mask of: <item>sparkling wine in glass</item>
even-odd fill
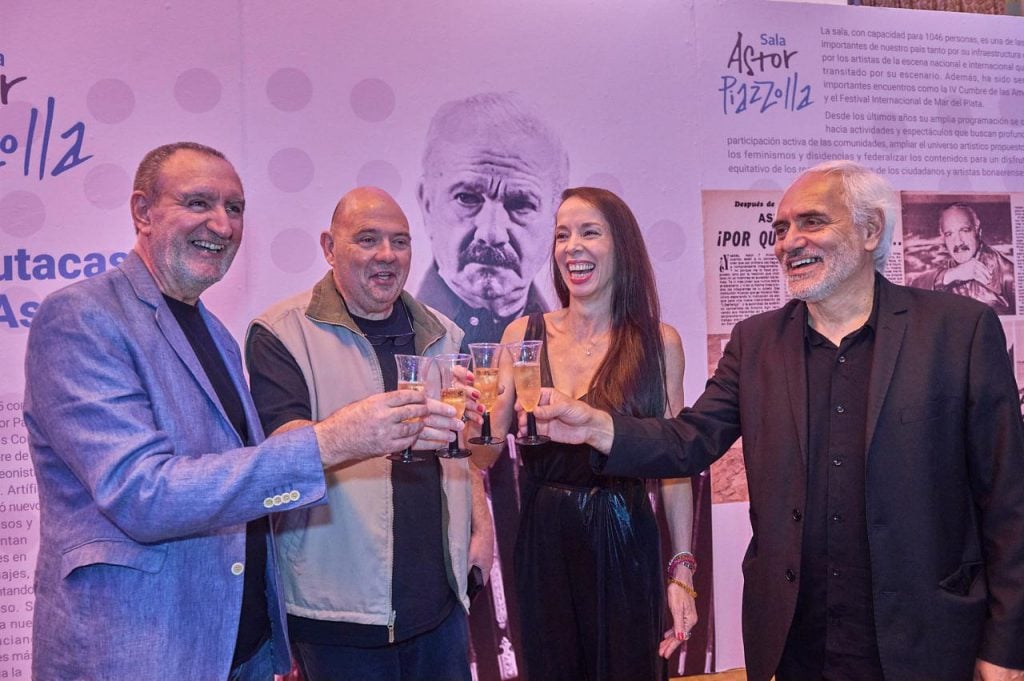
[[[497,398],[498,390],[498,379],[500,355],[505,346],[497,343],[471,343],[469,347],[473,362],[474,385],[480,393],[479,403],[484,407],[483,422],[480,436],[468,439],[471,444],[500,444],[503,440],[492,436],[490,416]]]
[[[463,388],[456,385],[456,367],[461,367],[468,370],[472,358],[470,354],[456,353],[437,356],[435,361],[440,370],[441,380],[441,401],[457,409],[456,418],[462,419],[465,413],[466,399]],[[450,441],[447,447],[437,450],[437,456],[444,458],[464,458],[470,456],[471,452],[467,449],[459,447],[457,432],[456,437]]]
[[[421,356],[396,354],[395,359],[397,367],[397,389],[410,389],[424,392],[426,387],[426,379],[432,362],[431,358]],[[413,453],[411,447],[403,451],[393,453],[386,456],[389,460],[401,463],[411,463],[425,460],[426,457]],[[416,418],[408,421],[417,421],[422,419]]]
[[[543,444],[550,441],[549,437],[537,434],[536,420],[533,412],[539,401],[541,385],[541,370],[540,363],[543,344],[542,340],[532,340],[510,344],[510,350],[513,360],[513,374],[518,400],[527,413],[527,435],[516,439],[517,444],[527,446]]]

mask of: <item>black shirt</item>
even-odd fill
[[[455,596],[448,581],[442,526],[442,499],[440,465],[431,455],[425,462],[392,465],[392,502],[394,507],[392,593],[392,606],[395,613],[394,641],[401,641],[430,630],[440,624],[456,604]],[[312,413],[308,387],[297,363],[282,343],[266,328],[256,324],[248,337],[247,352],[252,393],[264,428],[269,432],[292,420],[311,420]],[[388,318],[373,320],[351,316],[374,350],[381,370],[386,392],[397,388],[396,354],[415,354],[415,339],[409,314],[404,304],[398,300]],[[289,615],[289,629],[293,639],[316,644],[374,647],[389,643],[388,627],[311,619]]]
[[[269,633],[269,618],[266,593],[266,538],[269,527],[266,515],[246,525],[246,567],[244,575],[243,596],[239,627],[232,666],[236,666],[252,656]],[[232,383],[225,363],[202,317],[197,305],[190,305],[164,295],[165,300],[196,355],[224,410],[244,445],[251,446],[244,409],[240,396]]]
[[[831,680],[870,681],[883,678],[879,659],[874,622],[865,497],[866,435],[868,393],[877,322],[877,290],[875,307],[865,325],[843,338],[838,347],[809,326],[805,326],[805,358],[807,370],[808,420],[807,502],[802,514],[804,523],[801,562],[801,578],[796,611],[779,672],[779,679],[827,678]]]

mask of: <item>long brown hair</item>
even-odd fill
[[[625,415],[640,416],[663,416],[667,407],[664,346],[660,326],[660,306],[652,267],[638,223],[628,206],[615,194],[603,189],[589,187],[568,188],[561,194],[562,202],[575,196],[600,211],[609,226],[613,242],[613,256],[615,265],[611,309],[611,334],[609,349],[591,381],[588,401],[593,405]],[[563,307],[569,306],[569,290],[562,277],[557,264],[552,257],[554,288]]]

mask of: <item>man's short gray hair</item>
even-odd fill
[[[893,187],[884,177],[865,167],[851,160],[832,160],[820,164],[804,171],[797,179],[813,174],[838,175],[842,183],[844,197],[853,217],[854,224],[864,229],[877,211],[881,211],[883,219],[882,232],[878,247],[874,251],[874,261],[876,270],[883,271],[890,253],[896,216],[896,201]]]
[[[176,152],[180,150],[189,150],[221,159],[227,161],[225,155],[217,149],[195,142],[183,141],[162,145],[148,152],[141,161],[134,177],[133,190],[142,192],[148,196],[152,196],[162,165]]]

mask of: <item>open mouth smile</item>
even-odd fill
[[[791,260],[786,263],[786,268],[788,272],[797,273],[804,268],[822,262],[822,258],[818,256],[805,256]]]
[[[213,253],[218,253],[224,250],[225,246],[221,244],[217,244],[209,241],[196,239],[191,241],[192,245],[202,250]]]
[[[580,262],[567,263],[566,267],[568,271],[570,279],[575,283],[585,281],[590,277],[596,266],[594,263]]]

